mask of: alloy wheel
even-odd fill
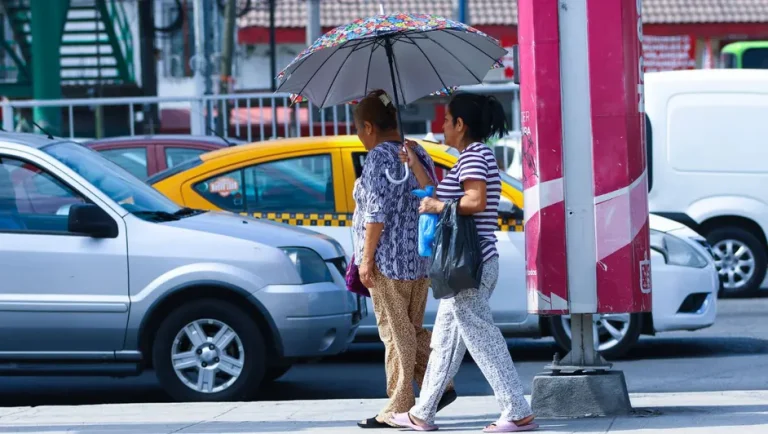
[[[201,319],[189,323],[179,331],[174,339],[171,350],[171,358],[173,369],[180,380],[190,389],[203,393],[215,393],[223,391],[235,383],[242,373],[245,360],[245,354],[242,341],[236,332],[228,325],[220,321],[212,319]]]
[[[712,249],[715,260],[715,265],[718,271],[723,287],[727,290],[740,290],[751,280],[755,272],[755,258],[751,249],[741,241],[732,239],[726,239],[715,243]]]

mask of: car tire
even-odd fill
[[[751,273],[746,280],[734,275],[734,280],[730,285],[728,275],[721,275],[721,294],[726,297],[745,297],[754,296],[760,289],[761,285],[765,278],[768,265],[768,253],[765,246],[757,237],[747,230],[735,227],[726,227],[712,230],[706,236],[708,242],[711,246],[717,268],[719,272],[724,266],[733,270],[738,269],[744,273],[745,268],[736,266],[742,260],[753,263]],[[746,251],[737,257],[736,254],[742,246]],[[732,254],[728,253],[729,248]]]
[[[623,334],[623,338],[614,345],[598,352],[605,358],[610,360],[621,358],[627,354],[637,343],[641,334],[643,323],[642,314],[636,313],[628,314],[628,324]],[[566,330],[566,326],[562,316],[554,316],[550,318],[550,329],[557,345],[566,353],[570,351],[571,347],[571,343],[570,330]]]
[[[257,324],[241,309],[235,304],[213,299],[202,299],[186,303],[170,313],[157,330],[152,352],[153,362],[158,380],[167,393],[176,401],[221,401],[244,400],[256,393],[265,375],[265,344]],[[200,372],[205,372],[210,387],[200,386]],[[205,336],[200,341],[189,336],[199,336],[200,330]],[[225,327],[234,333],[234,337],[221,330]],[[214,340],[218,334],[225,338]],[[174,363],[181,369],[175,370]]]
[[[284,365],[280,365],[274,366],[267,368],[264,378],[264,381],[276,381],[282,377],[292,368],[292,364],[288,364]]]

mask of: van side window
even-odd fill
[[[14,158],[0,157],[0,231],[16,231],[37,233],[41,232],[68,233],[68,207],[73,204],[83,204],[87,201],[72,189],[47,172],[32,164]]]

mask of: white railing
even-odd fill
[[[250,142],[279,137],[300,137],[304,136],[352,134],[354,130],[351,105],[341,105],[322,110],[315,107],[310,108],[306,103],[291,105],[289,94],[261,92],[193,97],[139,97],[93,98],[49,100],[19,100],[2,102],[2,127],[7,131],[24,130],[40,132],[29,122],[34,108],[55,107],[61,108],[62,120],[60,135],[72,138],[101,136],[94,130],[96,111],[101,110],[101,125],[112,130],[118,130],[120,135],[146,134],[145,124],[149,121],[143,117],[146,106],[154,106],[161,115],[160,125],[154,128],[153,133],[173,133],[201,135],[220,134],[226,138],[236,138]],[[514,131],[520,131],[520,116],[518,86],[512,84],[467,86],[460,90],[468,92],[511,96],[509,109]],[[426,120],[426,132],[431,131],[432,120]],[[112,107],[108,113],[102,110],[106,107]],[[174,124],[174,117],[181,121]]]

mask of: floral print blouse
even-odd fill
[[[401,179],[404,174],[404,169],[398,155],[403,144],[397,142],[383,142],[369,152],[364,164],[362,175],[356,180],[353,193],[356,207],[353,217],[353,236],[355,263],[360,264],[363,252],[366,223],[383,223],[384,227],[375,256],[375,263],[379,271],[386,277],[393,280],[415,280],[427,277],[428,259],[418,255],[418,211],[420,199],[410,191],[421,188],[412,172],[408,181],[399,185],[389,182],[385,174],[388,169],[394,179]],[[422,147],[416,146],[415,151],[422,161],[428,165],[427,170],[434,176],[434,163]]]

